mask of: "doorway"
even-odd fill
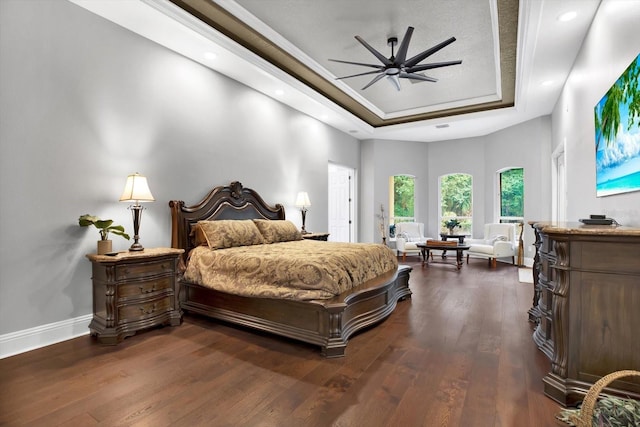
[[[329,163],[328,168],[328,223],[329,241],[344,242],[355,242],[355,205],[354,201],[355,197],[355,169],[333,163]]]

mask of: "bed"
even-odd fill
[[[186,250],[181,260],[180,305],[182,310],[238,325],[251,328],[319,346],[324,357],[344,357],[348,340],[355,332],[378,323],[390,315],[399,301],[410,297],[409,278],[411,267],[403,265],[380,274],[351,289],[329,298],[301,300],[285,298],[247,296],[222,291],[203,286],[186,279],[184,275],[191,251],[197,247],[195,228],[199,221],[238,220],[267,220],[276,221],[286,219],[283,205],[270,206],[255,190],[243,187],[240,182],[234,181],[230,185],[214,187],[201,202],[188,207],[184,201],[174,200],[169,202],[172,221],[172,247]],[[330,242],[314,242],[321,244]]]

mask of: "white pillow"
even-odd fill
[[[495,242],[500,241],[508,241],[508,240],[507,236],[502,235],[498,235],[494,237],[490,239],[489,238],[488,244],[489,244],[493,245]]]

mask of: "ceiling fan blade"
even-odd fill
[[[332,59],[328,59],[329,61],[354,65],[364,66],[373,68],[377,68],[381,70],[384,69],[384,66],[380,65],[361,63],[342,60]]]
[[[366,85],[361,89],[364,90],[366,89],[381,79],[386,75],[384,74],[379,74],[379,75],[375,77]]]
[[[426,70],[454,65],[458,65],[462,63],[462,60],[457,60],[455,61],[450,61],[418,65],[411,67],[405,68],[405,72],[412,73]]]
[[[409,26],[402,40],[401,44],[395,57],[394,64],[402,64],[405,60],[408,49],[414,29],[413,27]]]
[[[336,80],[344,79],[354,77],[368,75],[374,74],[382,72],[383,71],[378,70],[376,71],[370,71],[357,74],[339,77],[336,78]]]
[[[356,40],[357,40],[378,59],[386,66],[388,66],[392,65],[392,62],[378,51],[367,43],[366,41],[359,36],[355,36]]]
[[[454,36],[448,39],[433,47],[428,49],[404,62],[405,67],[412,67],[428,57],[433,54],[452,43],[457,40]]]
[[[399,76],[401,78],[405,78],[413,80],[422,81],[432,82],[436,82],[439,80],[438,79],[427,76],[420,74],[410,73],[406,73],[402,72]]]
[[[398,91],[402,90],[401,89],[401,87],[398,74],[393,74],[395,75],[387,75],[387,78],[397,90]]]

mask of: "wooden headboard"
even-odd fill
[[[190,251],[195,246],[191,234],[192,228],[198,221],[205,220],[240,219],[258,219],[285,220],[285,211],[283,205],[279,204],[272,206],[268,205],[257,192],[248,188],[244,188],[240,182],[234,181],[228,186],[219,186],[210,191],[202,201],[192,206],[185,206],[185,201],[173,200],[168,203],[171,210],[172,224],[171,247],[185,249],[184,260]]]

